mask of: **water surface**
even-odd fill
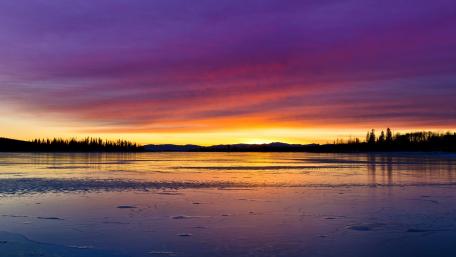
[[[456,156],[451,154],[324,154],[302,153],[142,153],[120,154],[53,154],[1,153],[0,161],[0,256],[253,256],[456,256],[456,250],[452,245],[456,239]]]

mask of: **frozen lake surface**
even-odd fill
[[[54,154],[0,153],[0,256],[10,257],[23,256],[94,256],[144,257],[149,256],[285,256],[338,256],[383,256],[456,256],[456,154],[416,154],[410,153],[378,154],[253,153],[142,153],[120,154]]]

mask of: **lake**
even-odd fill
[[[122,154],[54,153],[0,153],[0,256],[88,256],[92,257],[107,256],[199,256],[282,256],[286,257],[303,256],[456,256],[456,155],[439,153],[320,154],[312,153],[126,153]]]

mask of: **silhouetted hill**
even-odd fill
[[[19,151],[22,149],[26,149],[31,147],[31,143],[27,141],[24,141],[6,138],[0,137],[0,151]]]
[[[204,150],[209,151],[223,151],[244,152],[284,152],[291,151],[289,152],[298,151],[305,151],[311,149],[313,145],[290,144],[278,142],[263,144],[241,144],[221,145],[217,145],[206,147],[204,147]]]
[[[200,150],[203,147],[196,145],[187,144],[187,145],[164,144],[150,144],[144,146],[144,150],[146,151],[155,152],[183,152]]]
[[[304,145],[298,144],[290,144],[278,142],[266,144],[225,144],[209,146],[187,145],[174,145],[170,144],[158,145],[145,145],[144,147],[145,151],[154,151],[183,152],[284,152],[303,151],[307,151],[319,146],[315,144]]]

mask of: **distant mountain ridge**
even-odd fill
[[[224,144],[209,146],[203,146],[187,144],[188,145],[163,144],[159,145],[153,144],[145,145],[144,148],[145,151],[156,152],[179,152],[194,151],[198,151],[231,152],[229,151],[238,152],[256,151],[260,152],[263,151],[267,152],[282,151],[301,151],[310,150],[320,145],[315,144],[309,144],[305,145],[299,144],[291,144],[279,142],[272,142],[274,143],[262,144],[246,144],[242,143],[238,144]]]
[[[156,152],[179,152],[192,151],[199,150],[203,148],[202,146],[189,144],[184,145],[166,144],[150,144],[143,146],[143,147],[145,151]]]

